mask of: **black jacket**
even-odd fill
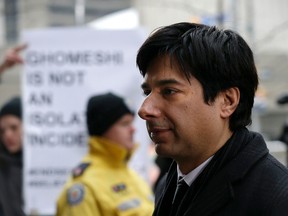
[[[215,155],[203,171],[192,184],[180,204],[177,213],[173,213],[173,216],[235,216],[288,216],[288,169],[284,166],[268,153],[267,147],[261,135],[256,133],[250,132],[246,129],[242,129],[234,133],[231,138]],[[177,172],[176,169],[176,163],[172,163],[167,175],[166,181],[161,190],[156,193],[156,205],[153,216],[166,216],[170,215],[172,201],[176,185]]]
[[[10,154],[1,146],[0,155],[0,216],[23,216],[24,214],[23,210],[22,187],[22,152],[17,153],[12,155]]]

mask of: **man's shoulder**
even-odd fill
[[[264,164],[266,172],[266,175],[271,178],[276,180],[279,179],[287,179],[287,181],[283,182],[284,184],[285,182],[288,188],[288,168],[283,164],[276,159],[275,157],[270,154],[269,153],[266,159],[266,163]]]
[[[273,156],[270,154],[266,154],[268,155],[261,160],[256,163],[247,174],[247,178],[243,178],[247,180],[246,181],[250,182],[249,185],[254,185],[254,189],[256,190],[261,188],[262,193],[266,193],[271,195],[272,197],[272,194],[278,194],[277,196],[281,194],[288,198],[288,171],[287,167],[280,162]]]

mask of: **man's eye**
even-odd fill
[[[148,96],[149,95],[151,91],[149,90],[144,90],[143,88],[143,94],[144,96]]]
[[[162,94],[166,95],[170,95],[175,93],[176,91],[173,89],[164,89],[163,91],[162,89]]]

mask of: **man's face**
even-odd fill
[[[133,125],[134,117],[134,116],[130,114],[125,114],[127,115],[124,115],[107,130],[102,136],[116,143],[128,150],[132,150],[134,147],[134,137],[135,129]]]
[[[171,66],[170,60],[167,56],[158,58],[149,66],[142,85],[143,91],[146,96],[138,112],[139,116],[145,120],[150,138],[154,141],[156,152],[160,155],[173,158],[177,161],[185,161],[193,159],[195,163],[204,159],[213,151],[213,145],[219,141],[223,127],[219,113],[219,101],[217,96],[214,103],[209,105],[204,102],[203,91],[202,87],[199,81],[193,77],[188,80],[182,72],[180,72],[176,65]]]
[[[0,134],[1,140],[4,145],[9,152],[13,154],[19,152],[22,148],[22,124],[21,120],[17,117],[12,115],[6,115],[0,118]]]

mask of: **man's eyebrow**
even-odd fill
[[[156,86],[162,86],[170,84],[180,84],[178,83],[180,82],[175,79],[164,79],[162,80],[156,81]],[[143,83],[142,83],[141,87],[142,89],[149,88],[150,85],[146,82],[145,82]]]

